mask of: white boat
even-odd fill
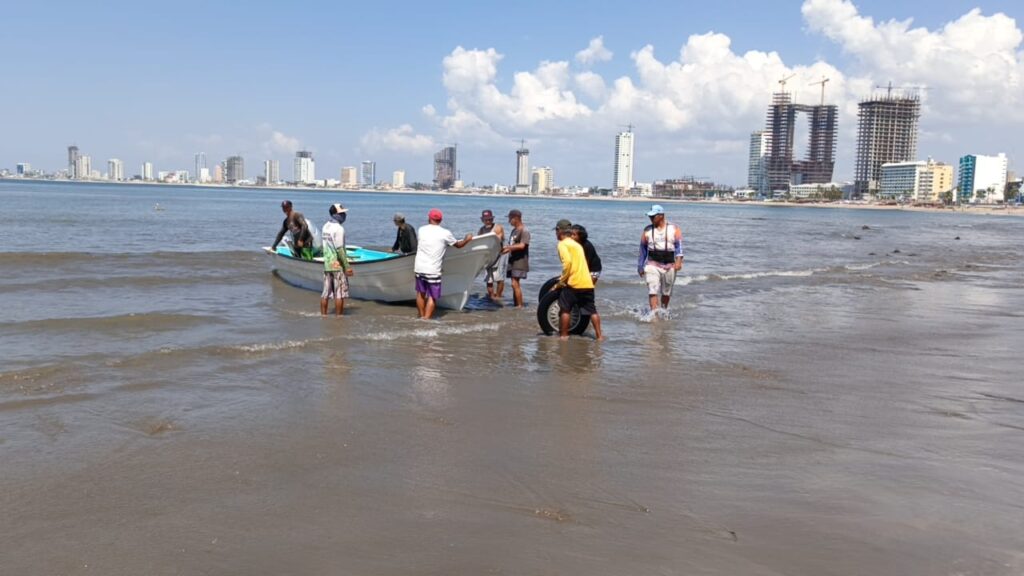
[[[355,274],[348,279],[351,298],[385,302],[406,302],[415,300],[414,255],[401,255],[349,245],[346,249]],[[442,295],[437,305],[443,308],[461,310],[465,305],[475,278],[485,267],[496,260],[500,250],[500,241],[495,234],[489,233],[475,237],[461,249],[450,247],[446,250],[442,270]],[[311,261],[294,258],[289,249],[282,244],[277,251],[264,247],[277,276],[287,283],[297,287],[320,292],[322,288],[324,267],[322,258],[318,257]]]

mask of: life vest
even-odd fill
[[[656,238],[658,230],[652,225],[648,226],[644,233],[647,242],[648,254],[648,260],[663,264],[673,264],[675,260],[674,233],[675,225],[667,222],[664,231],[664,237],[661,239]]]

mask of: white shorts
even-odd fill
[[[649,295],[654,295],[671,296],[672,289],[675,281],[676,271],[672,268],[662,268],[651,264],[647,264],[644,269],[645,275],[645,280],[648,286]]]
[[[506,277],[508,260],[508,254],[501,254],[496,262],[486,268],[485,280],[487,284],[499,283],[503,283]]]
[[[331,299],[340,300],[349,298],[349,287],[348,278],[343,271],[325,271],[321,296],[322,299]]]

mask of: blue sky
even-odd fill
[[[997,89],[982,79],[961,89],[925,56],[919,65],[894,68],[890,56],[856,44],[857,17],[876,23],[909,19],[938,45],[955,43],[941,36],[943,27],[969,13],[976,3],[812,0],[781,4],[761,2],[449,2],[442,7],[424,2],[329,3],[109,2],[98,8],[70,2],[38,2],[4,6],[0,50],[8,56],[0,94],[4,138],[0,138],[0,168],[24,161],[49,171],[64,167],[66,145],[75,143],[103,170],[106,158],[122,158],[130,175],[147,159],[159,169],[192,169],[192,153],[205,150],[212,163],[236,152],[245,156],[250,177],[266,157],[281,160],[283,177],[291,177],[291,154],[298,145],[315,151],[318,176],[337,178],[341,167],[374,158],[382,175],[404,168],[410,181],[431,179],[431,149],[455,140],[460,143],[460,168],[466,181],[509,183],[513,178],[515,138],[527,137],[535,165],[551,165],[559,184],[608,184],[615,125],[627,121],[637,124],[637,178],[643,182],[695,173],[735,185],[745,182],[746,135],[760,126],[777,71],[797,70],[803,87],[823,69],[836,76],[834,98],[847,107],[875,81],[926,83],[937,93],[922,122],[921,154],[952,162],[963,152],[1017,152],[1014,138],[992,138],[993,130],[1006,131],[991,110],[1021,108],[1020,96],[1011,96],[964,117],[950,120],[964,100]],[[1020,24],[984,20],[1001,12],[1013,19],[1020,15],[1019,3],[989,1],[981,5],[977,46],[961,47],[962,62],[991,61],[994,73],[1010,76],[1021,70]],[[727,38],[732,75],[716,76],[717,55],[703,55],[688,64],[676,62],[691,36],[713,31]],[[460,88],[444,81],[461,64],[444,60],[459,46],[496,65],[493,77],[485,74]],[[842,117],[837,178],[849,178],[852,167],[852,116]],[[575,55],[598,36],[612,57],[584,63]],[[777,53],[779,62],[762,65],[741,61],[745,52]],[[652,45],[655,63],[642,72],[631,54]],[[587,96],[579,83],[582,72],[600,78],[602,89]],[[549,80],[538,68],[542,62],[565,62],[562,76]],[[541,82],[536,94],[514,93],[518,72],[530,73],[519,89]],[[611,89],[623,77],[629,78],[641,94]],[[730,91],[750,95],[738,105],[723,98]],[[889,30],[887,37],[897,49],[904,34]],[[998,54],[988,54],[987,44],[997,44]],[[517,114],[533,106],[538,114]]]

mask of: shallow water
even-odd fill
[[[620,202],[23,183],[4,182],[0,191],[0,564],[12,573],[103,574],[457,573],[1014,574],[1024,572],[1024,393],[1019,362],[1024,339],[1024,222],[1015,218],[854,210],[668,205],[669,218],[683,226],[687,258],[669,313],[653,319],[634,265],[646,205]],[[318,317],[318,294],[289,287],[272,275],[258,248],[271,242],[282,217],[277,205],[285,195],[319,225],[332,201],[351,207],[346,227],[351,244],[391,245],[395,210],[419,226],[428,208],[439,206],[455,235],[477,230],[479,210],[520,208],[534,235],[526,301],[558,267],[552,225],[561,217],[585,224],[606,265],[596,296],[609,341],[540,337],[534,310],[495,306],[476,294],[464,312],[443,312],[435,322],[416,321],[413,308],[351,301],[343,319]]]

